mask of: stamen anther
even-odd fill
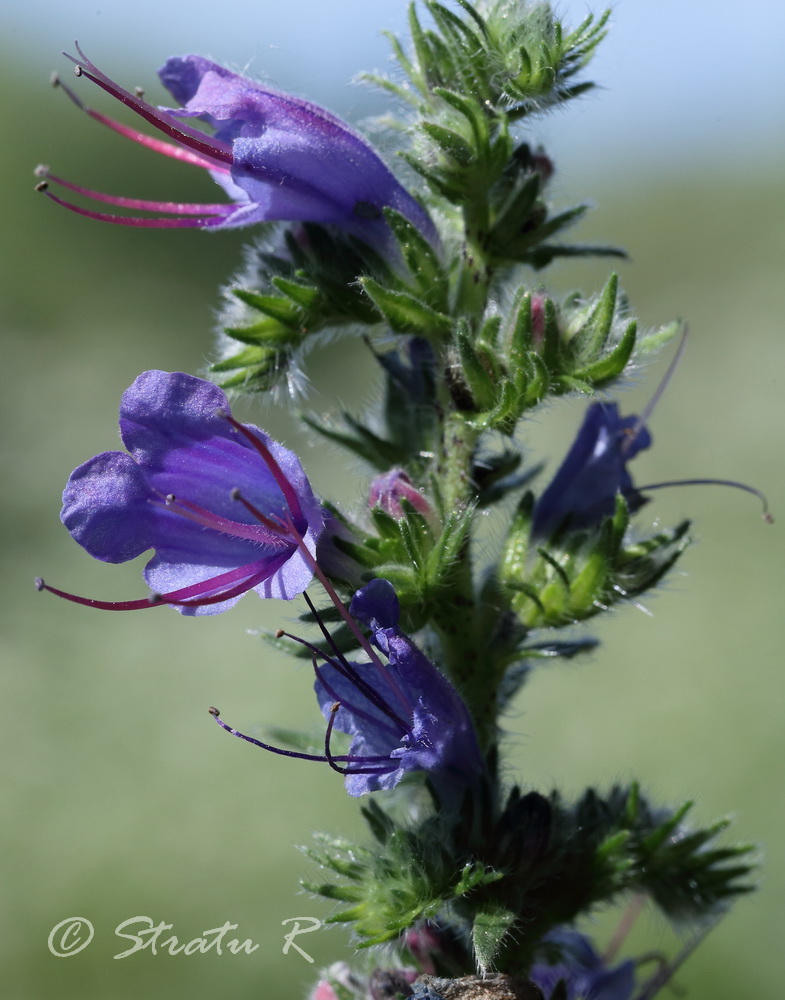
[[[42,193],[47,191],[49,187],[49,183],[46,181],[42,181],[35,185],[34,191]]]
[[[276,639],[280,639],[284,637],[286,633],[285,633],[283,629],[280,628],[275,631],[274,636]]]

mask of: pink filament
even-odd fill
[[[111,195],[78,185],[46,172],[45,179],[96,201],[114,205],[125,208],[154,212],[168,212],[184,215],[198,215],[202,216],[217,215],[229,215],[235,210],[235,206],[227,203],[218,203],[214,204],[200,203],[165,202],[153,200],[137,199]]]
[[[165,112],[161,111],[122,88],[104,74],[86,58],[79,45],[75,42],[81,61],[68,53],[63,54],[75,64],[78,75],[84,75],[122,103],[129,107],[152,125],[177,142],[205,156],[211,161],[215,161],[231,166],[233,159],[231,148],[228,144],[211,139],[202,132],[191,128],[181,123]]]
[[[99,212],[79,206],[55,195],[46,188],[45,184],[40,184],[38,189],[53,201],[77,214],[99,221],[139,228],[202,228],[220,224],[225,216],[213,214],[188,218],[176,217],[151,218],[132,216],[121,216],[108,213]]]

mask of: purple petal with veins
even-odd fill
[[[94,558],[113,563],[125,562],[152,548],[156,554],[144,570],[148,585],[165,600],[168,594],[184,614],[211,614],[233,605],[246,590],[255,589],[261,596],[290,599],[303,591],[312,578],[312,564],[301,545],[312,555],[323,526],[323,513],[297,457],[257,428],[233,422],[225,394],[217,386],[186,374],[152,371],[142,374],[125,393],[120,407],[120,430],[127,452],[104,452],[75,469],[64,491],[61,519],[73,536]]]
[[[158,75],[183,108],[156,108],[115,83],[86,58],[77,45],[78,56],[67,56],[77,65],[78,75],[85,76],[166,135],[169,141],[152,138],[83,105],[73,90],[57,80],[75,104],[96,120],[148,148],[207,169],[231,200],[225,205],[161,202],[111,195],[71,183],[39,167],[40,189],[59,204],[88,217],[123,225],[154,228],[228,228],[275,221],[302,221],[336,226],[382,252],[396,257],[397,250],[382,211],[391,207],[405,216],[434,244],[438,237],[428,213],[402,186],[369,143],[333,114],[307,101],[269,89],[196,55],[169,59]],[[76,205],[50,192],[49,184],[58,184],[86,198],[121,208],[157,213],[158,217],[112,214]],[[216,131],[213,136],[182,121],[193,117]]]

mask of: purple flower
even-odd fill
[[[574,931],[566,930],[556,930],[547,935],[545,942],[556,947],[562,952],[558,964],[536,963],[529,972],[529,977],[542,991],[547,1000],[559,982],[563,981],[566,987],[566,1000],[630,1000],[635,988],[635,962],[628,960],[613,968],[606,967],[602,959],[593,948],[588,938]]]
[[[550,538],[563,531],[577,531],[593,527],[614,513],[616,496],[622,494],[632,514],[649,501],[643,492],[672,486],[717,485],[735,488],[756,496],[762,502],[764,522],[771,523],[766,497],[760,490],[738,481],[713,478],[693,478],[646,484],[640,489],[635,488],[626,463],[653,443],[646,422],[662,392],[678,358],[677,354],[660,386],[641,417],[633,415],[622,418],[615,403],[593,403],[588,409],[574,442],[553,479],[534,506],[531,525],[531,537],[538,540]]]
[[[541,539],[551,537],[561,530],[577,530],[592,527],[614,512],[616,494],[622,493],[631,511],[637,511],[647,500],[634,486],[626,465],[637,453],[651,446],[651,437],[646,427],[637,416],[621,417],[615,403],[594,403],[589,408],[575,440],[560,468],[534,507],[531,530],[532,536]]]
[[[387,206],[403,214],[431,240],[436,239],[432,221],[417,201],[402,187],[371,146],[337,117],[309,102],[273,90],[238,75],[209,60],[193,55],[169,59],[158,74],[181,108],[157,108],[116,84],[89,61],[77,45],[79,57],[67,56],[77,65],[77,75],[84,75],[163,132],[174,144],[141,133],[86,107],[87,114],[116,131],[156,151],[206,169],[228,195],[232,203],[208,204],[157,202],[111,196],[67,182],[40,167],[37,174],[45,179],[41,190],[51,181],[89,198],[123,208],[159,213],[162,217],[119,216],[81,208],[47,193],[61,204],[89,217],[131,226],[227,228],[284,220],[335,225],[382,251],[393,239],[382,213]],[[215,130],[213,136],[187,123],[196,117]],[[80,108],[85,107],[69,88],[63,88]]]
[[[369,662],[349,662],[339,651],[322,625],[322,630],[333,651],[329,656],[307,642],[298,639],[314,653],[315,691],[323,714],[328,721],[324,754],[316,755],[280,749],[240,733],[219,719],[218,709],[210,709],[219,723],[231,733],[259,747],[286,756],[326,763],[344,775],[348,794],[356,797],[376,790],[393,788],[407,772],[424,771],[431,777],[435,791],[445,803],[449,800],[460,802],[464,792],[473,786],[483,774],[484,766],[469,711],[453,686],[398,627],[399,603],[391,583],[377,578],[356,593],[350,605],[350,614],[331,593],[338,608],[356,632]],[[348,754],[334,754],[329,747],[333,728],[352,736]],[[383,660],[359,631],[350,616],[369,627],[372,642],[383,655]]]
[[[350,613],[370,629],[373,644],[385,655],[386,665],[377,655],[369,664],[345,663],[333,658],[317,669],[316,694],[326,719],[334,715],[333,727],[352,736],[345,785],[350,795],[359,796],[367,792],[394,787],[408,771],[421,770],[468,784],[482,772],[482,763],[470,714],[457,691],[432,663],[398,627],[400,608],[394,589],[388,581],[377,578],[356,593],[350,605]],[[341,706],[333,713],[336,701]]]
[[[186,374],[151,371],[142,374],[124,394],[120,408],[120,432],[128,452],[104,452],[75,469],[64,491],[61,519],[75,539],[95,558],[112,563],[125,562],[152,548],[156,552],[143,574],[155,597],[136,601],[108,602],[81,598],[45,587],[78,603],[111,610],[130,610],[168,602],[187,614],[211,614],[230,608],[246,592],[253,589],[263,597],[289,599],[303,592],[313,576],[313,554],[323,526],[323,512],[295,455],[254,426],[240,424],[232,418],[225,395],[217,386]]]

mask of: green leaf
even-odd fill
[[[612,328],[615,315],[618,290],[618,276],[614,273],[609,278],[601,294],[588,319],[582,328],[570,341],[570,347],[578,364],[593,361],[601,354]]]
[[[421,130],[438,146],[441,151],[461,167],[467,167],[475,158],[475,152],[471,145],[457,132],[431,122],[426,121],[420,123]]]
[[[330,426],[307,414],[302,414],[301,418],[306,425],[324,437],[359,456],[380,471],[385,471],[403,460],[400,450],[394,445],[376,435],[347,413],[342,413],[343,420],[354,433],[339,430]]]
[[[394,331],[401,333],[416,334],[432,340],[440,340],[450,333],[453,321],[450,317],[435,310],[410,293],[385,288],[372,278],[366,277],[359,280],[363,288]]]
[[[236,288],[233,293],[238,299],[260,312],[296,329],[299,327],[300,309],[294,302],[281,296],[265,295]]]
[[[279,276],[272,276],[271,281],[272,285],[293,301],[296,305],[305,310],[311,310],[318,306],[321,298],[319,291],[313,286]]]
[[[516,918],[513,912],[500,905],[490,904],[476,912],[472,928],[472,942],[477,963],[480,973],[484,975],[493,968],[493,963],[501,948],[503,941],[514,924]]]
[[[633,320],[629,322],[621,339],[618,344],[611,352],[592,364],[573,372],[573,377],[590,383],[599,387],[618,377],[625,369],[632,356],[636,342],[637,323]]]

